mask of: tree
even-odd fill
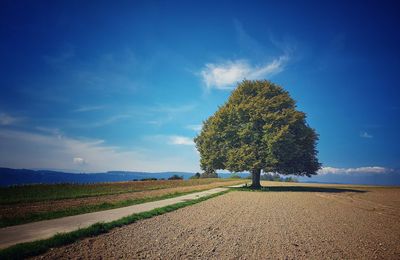
[[[174,175],[168,178],[168,180],[183,180],[183,176],[179,176],[176,174],[174,174]]]
[[[191,175],[190,179],[199,179],[200,177],[201,176],[199,172],[197,172],[192,176]]]
[[[320,167],[317,157],[316,143],[318,139],[316,132],[307,125],[305,113],[298,111],[295,102],[283,88],[266,80],[260,81],[243,80],[232,93],[227,102],[223,105],[210,117],[203,123],[203,127],[199,135],[194,140],[200,155],[200,164],[202,169],[207,172],[225,169],[234,172],[249,171],[252,175],[252,188],[260,188],[260,177],[261,171],[268,172],[274,172],[285,175],[289,174],[310,176],[315,174]]]
[[[232,173],[229,177],[229,178],[234,179],[241,179],[241,176],[240,175],[236,173]]]
[[[214,169],[208,168],[201,174],[200,178],[218,178],[218,175]]]

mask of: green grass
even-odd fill
[[[202,179],[180,180],[169,180],[147,181],[139,181],[108,183],[84,184],[45,184],[25,185],[6,187],[0,187],[0,205],[5,205],[43,201],[47,201],[64,199],[79,198],[98,196],[110,195],[134,192],[169,188],[191,186],[200,185],[204,185],[216,182],[220,182],[233,181],[228,179]]]
[[[107,203],[107,202],[99,204],[82,206],[79,207],[67,208],[63,210],[43,212],[29,213],[23,216],[4,218],[6,217],[0,217],[0,228],[9,226],[16,225],[38,221],[58,218],[75,215],[105,210],[123,207],[149,202],[166,199],[172,198],[196,192],[200,192],[204,190],[194,190],[196,191],[182,192],[177,192],[155,197],[150,197],[144,198],[119,201],[111,203]]]
[[[141,213],[131,215],[115,221],[107,223],[97,223],[87,228],[81,229],[71,232],[58,234],[48,239],[25,243],[18,244],[7,248],[0,251],[0,259],[22,259],[44,253],[51,248],[63,246],[84,238],[96,236],[108,232],[115,227],[119,227],[130,224],[142,219],[151,218],[151,217],[167,213],[183,207],[189,206],[226,193],[231,190],[226,191],[222,192],[194,200],[183,202],[168,206]]]

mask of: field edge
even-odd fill
[[[147,197],[136,199],[120,200],[122,201],[112,202],[100,203],[92,205],[86,206],[75,207],[63,210],[35,213],[27,214],[23,217],[13,218],[10,219],[6,218],[0,219],[0,228],[2,228],[41,221],[55,219],[70,216],[72,216],[100,211],[125,207],[139,204],[144,203],[163,200],[177,197],[197,192],[201,192],[209,189],[203,189],[201,190],[196,190],[185,192],[176,192],[154,197]]]
[[[198,199],[182,202],[140,213],[130,215],[115,221],[104,223],[96,223],[86,228],[80,229],[70,232],[57,234],[52,237],[47,239],[24,243],[17,244],[0,250],[0,259],[23,259],[29,257],[36,256],[44,253],[51,248],[67,245],[88,237],[93,237],[111,231],[113,228],[120,227],[133,223],[139,220],[145,219],[164,214],[185,207],[228,193],[233,190],[228,188],[227,190],[203,197]]]

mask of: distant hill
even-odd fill
[[[162,178],[166,179],[175,174],[182,176],[187,179],[195,174],[188,172],[145,172],[123,171],[112,171],[96,173],[73,173],[51,170],[41,170],[19,169],[4,168],[0,167],[0,186],[4,186],[43,183],[41,184],[64,183],[87,183],[110,182],[140,180],[146,178]],[[304,177],[298,177],[300,182],[305,182],[339,184],[354,184],[377,185],[400,185],[400,170],[385,174],[358,174],[348,175],[329,174],[313,176],[312,178]],[[228,173],[218,173],[219,178],[227,178],[232,174]],[[247,173],[238,173],[239,177],[246,178],[249,174]]]
[[[71,173],[58,171],[40,170],[19,169],[3,168],[0,167],[0,186],[4,186],[28,184],[35,184],[40,183],[44,184],[59,183],[87,183],[112,182],[138,180],[146,178],[168,178],[175,174],[182,176],[186,179],[193,175],[195,173],[183,172],[158,172],[154,173],[146,172],[116,171],[112,171],[100,173]]]

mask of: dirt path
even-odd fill
[[[302,192],[233,192],[192,206],[116,229],[109,233],[93,238],[89,238],[65,247],[54,249],[37,258],[52,259],[190,259],[375,259],[400,259],[400,205],[399,201],[400,189],[392,189],[387,196],[381,197],[382,190],[369,189],[366,193]],[[376,201],[379,196],[382,200]]]

